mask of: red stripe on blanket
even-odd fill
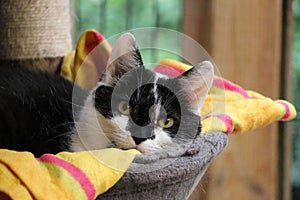
[[[233,122],[232,118],[228,115],[224,114],[219,114],[217,115],[216,116],[216,117],[223,121],[226,125],[227,129],[227,133],[232,133],[233,131]]]
[[[158,64],[154,69],[153,71],[169,76],[174,77],[176,77],[180,75],[185,72],[185,70],[171,66],[164,65],[160,64]]]
[[[279,101],[278,103],[279,103],[285,107],[285,113],[281,119],[279,119],[283,121],[286,120],[290,117],[291,114],[288,104],[284,103],[286,102]]]
[[[95,196],[96,192],[96,191],[93,185],[90,181],[89,179],[84,172],[75,166],[70,163],[55,156],[51,154],[45,154],[38,158],[37,159],[37,160],[43,162],[52,163],[61,167],[70,173],[80,184],[82,188],[86,194],[89,200],[93,200]]]
[[[219,88],[234,92],[236,92],[240,94],[246,98],[250,98],[250,97],[246,91],[244,89],[237,85],[227,80],[220,78],[215,78],[213,82],[213,85]]]
[[[95,32],[95,36],[99,43],[104,40],[105,40],[105,37],[101,34],[99,32]]]
[[[219,114],[215,115],[209,115],[206,117],[205,118],[205,119],[214,117],[217,118],[223,122],[226,127],[227,130],[226,131],[227,134],[229,134],[233,132],[233,121],[231,117],[229,115],[225,114]]]

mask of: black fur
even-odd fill
[[[113,116],[111,106],[111,96],[113,91],[113,87],[105,86],[99,86],[95,91],[95,103],[94,105],[97,110],[104,116],[109,119],[111,119]]]
[[[22,68],[0,68],[0,148],[10,149],[20,151],[30,151],[37,157],[45,153],[50,153],[54,154],[63,151],[69,151],[71,143],[71,136],[74,125],[74,118],[72,110],[74,107],[72,96],[74,88],[76,87],[76,96],[79,97],[75,103],[77,111],[83,106],[87,92],[83,91],[68,81],[58,75],[52,75],[46,72],[40,71],[35,71]],[[150,118],[151,113],[150,110],[152,106],[158,103],[163,107],[161,117],[171,118],[175,119],[173,127],[164,129],[171,137],[180,139],[191,138],[195,137],[201,130],[199,116],[192,113],[190,109],[190,103],[187,97],[187,90],[179,85],[180,79],[175,78],[171,79],[158,78],[155,85],[155,73],[142,67],[140,67],[130,73],[125,74],[114,86],[101,85],[94,91],[95,97],[94,107],[104,116],[110,119],[114,116],[119,115],[118,110],[118,105],[120,101],[127,101],[134,110],[130,113],[130,122],[126,129],[131,132],[133,138],[137,144],[147,139],[152,139],[155,137],[154,132],[155,122]]]
[[[29,70],[22,68],[0,68],[0,133],[1,137],[0,142],[0,148],[4,148],[21,151],[31,151],[35,156],[39,156],[45,153],[57,153],[61,151],[68,151],[70,146],[70,135],[73,127],[72,98],[73,84],[58,75],[51,75],[46,72]]]

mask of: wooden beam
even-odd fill
[[[199,42],[205,49],[209,51],[210,49],[211,41],[210,37],[211,29],[210,31],[211,19],[211,1],[203,0],[186,0],[184,1],[183,2],[183,20],[182,27],[183,31],[185,34]],[[185,54],[189,54],[194,53],[190,48],[183,43],[183,58]]]
[[[282,24],[283,22],[282,35],[282,53],[281,76],[282,83],[281,86],[281,98],[286,99],[290,101],[293,99],[292,92],[292,76],[293,78],[292,69],[292,51],[294,32],[294,23],[293,0],[285,0],[282,7],[283,13],[282,12],[283,17]],[[291,174],[290,174],[292,155],[292,123],[280,123],[279,126],[279,168],[279,185],[279,198],[283,200],[287,200],[291,199],[291,180],[290,182]]]
[[[212,57],[220,70],[222,77],[226,78],[240,85],[246,89],[251,89],[271,98],[276,99],[280,98],[281,79],[282,31],[282,0],[253,0],[249,1],[231,0],[192,1],[186,0],[184,3],[184,14],[183,29],[185,33],[192,37],[205,47]],[[202,188],[201,199],[205,196],[205,199],[213,200],[250,199],[278,199],[279,179],[279,157],[278,144],[279,139],[278,124],[275,123],[262,129],[236,136],[230,136],[229,144],[227,148],[213,163],[209,171],[208,183],[208,187]],[[189,199],[198,199],[198,194],[193,196]]]

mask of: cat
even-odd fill
[[[145,68],[140,51],[133,35],[125,32],[116,42],[113,48],[105,71],[102,75],[97,86],[92,91],[84,91],[74,84],[55,74],[51,74],[41,71],[35,71],[22,68],[0,68],[0,131],[1,135],[0,148],[4,148],[21,151],[30,151],[37,157],[45,153],[55,154],[62,151],[79,151],[104,148],[113,145],[122,149],[136,149],[143,153],[155,153],[174,143],[178,143],[192,140],[201,132],[200,113],[203,102],[212,83],[213,75],[213,64],[209,61],[203,61],[178,77],[172,78],[159,74]]]

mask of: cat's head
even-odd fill
[[[142,60],[141,55],[133,35],[126,33],[119,38],[113,48],[109,59],[107,68],[98,85],[92,92],[86,103],[88,110],[94,108],[96,111],[97,122],[101,130],[111,142],[121,148],[126,149],[135,148],[144,153],[150,153],[160,150],[174,142],[178,143],[193,139],[201,132],[200,115],[200,111],[205,97],[212,83],[213,75],[213,66],[211,62],[205,61],[194,67],[180,76],[175,78],[171,78],[159,74],[145,68]],[[87,142],[96,143],[91,146],[97,146],[97,140],[92,138]],[[91,130],[91,132],[97,132],[97,130]],[[85,116],[89,113],[85,111]]]

